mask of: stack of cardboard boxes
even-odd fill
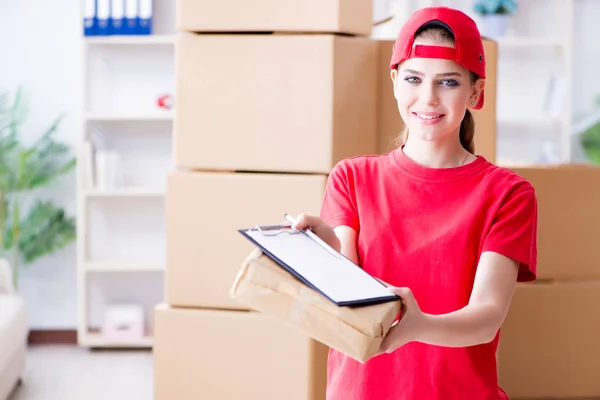
[[[280,0],[242,1],[179,0],[177,4],[176,85],[176,116],[174,124],[174,159],[178,171],[169,176],[167,196],[167,260],[165,304],[158,306],[155,313],[155,399],[211,399],[310,400],[324,399],[327,347],[261,313],[251,312],[228,296],[237,271],[253,248],[236,230],[284,221],[284,213],[319,213],[328,174],[337,161],[350,156],[377,153],[377,77],[378,43],[368,38],[371,31],[372,0]]]
[[[169,176],[167,196],[167,249],[166,300],[155,311],[155,400],[207,399],[316,400],[325,398],[327,347],[267,316],[249,310],[228,296],[237,271],[254,247],[236,231],[261,224],[282,223],[285,213],[319,213],[329,170],[341,159],[355,155],[381,153],[390,150],[402,126],[393,95],[388,66],[393,42],[370,39],[372,0],[280,0],[242,1],[177,0],[176,91],[176,116],[174,124],[174,159],[178,171]],[[476,113],[478,152],[493,161],[495,149],[495,42],[486,41],[489,75],[485,109]]]
[[[563,165],[547,167],[512,168],[518,173],[529,180],[536,188],[539,209],[538,238],[538,281],[532,284],[520,284],[517,288],[505,323],[502,329],[499,351],[499,374],[500,384],[512,398],[570,399],[579,398],[600,398],[600,253],[597,248],[600,235],[600,168],[591,166]]]

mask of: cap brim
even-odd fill
[[[450,26],[443,22],[439,20],[431,20],[421,25],[417,31],[425,29],[431,27],[438,26],[436,27],[441,27],[447,30],[453,34],[454,36],[454,33]]]

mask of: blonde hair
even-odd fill
[[[459,137],[462,147],[474,155],[475,152],[474,138],[475,130],[475,122],[472,113],[467,109],[460,126]],[[446,29],[440,26],[427,26],[416,32],[415,39],[421,37],[427,34],[428,35],[435,40],[443,42],[449,42],[453,44],[455,40],[453,34]],[[396,146],[398,147],[406,144],[408,137],[408,126],[404,130],[399,136],[396,141]],[[477,74],[471,71],[470,75],[472,84],[476,82],[479,77]]]

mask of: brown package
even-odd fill
[[[600,281],[578,281],[547,283],[521,283],[517,285],[508,314],[500,332],[500,341],[498,351],[498,373],[499,385],[507,392],[511,399],[600,399],[600,343],[597,336],[600,328]]]
[[[230,291],[231,297],[255,310],[271,316],[305,333],[314,339],[363,363],[376,354],[384,338],[401,310],[401,300],[376,305],[352,308],[348,307],[339,307],[322,295],[304,284],[265,255],[259,249],[255,249],[244,262]]]
[[[176,27],[178,31],[200,33],[204,32],[215,33],[243,32],[248,33],[261,33],[274,31],[299,34],[312,33],[339,33],[351,35],[369,36],[372,30],[373,9],[372,0],[258,0],[251,1],[244,0],[176,0]]]
[[[176,100],[173,151],[174,165],[177,169],[196,170],[311,173],[328,174],[338,161],[349,157],[375,153],[377,148],[377,75],[377,43],[369,38],[319,34],[301,35],[277,34],[179,34],[176,46]],[[243,72],[243,80],[231,79]]]
[[[203,308],[177,308],[161,303],[154,310],[155,327],[153,351],[154,371],[154,400],[326,400],[326,389],[328,348],[298,331],[258,312],[219,310]]]
[[[600,215],[597,210],[600,199],[600,167],[593,165],[565,164],[561,165],[544,165],[509,168],[526,179],[534,186],[538,202],[538,279],[563,280],[591,280],[600,279],[600,254],[597,250],[597,239],[600,234]]]

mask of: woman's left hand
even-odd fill
[[[380,348],[378,354],[386,353],[390,353],[408,343],[417,340],[421,337],[421,333],[425,331],[426,316],[421,310],[412,292],[409,288],[401,287],[390,287],[391,290],[402,299],[402,312],[398,323],[389,330]]]

